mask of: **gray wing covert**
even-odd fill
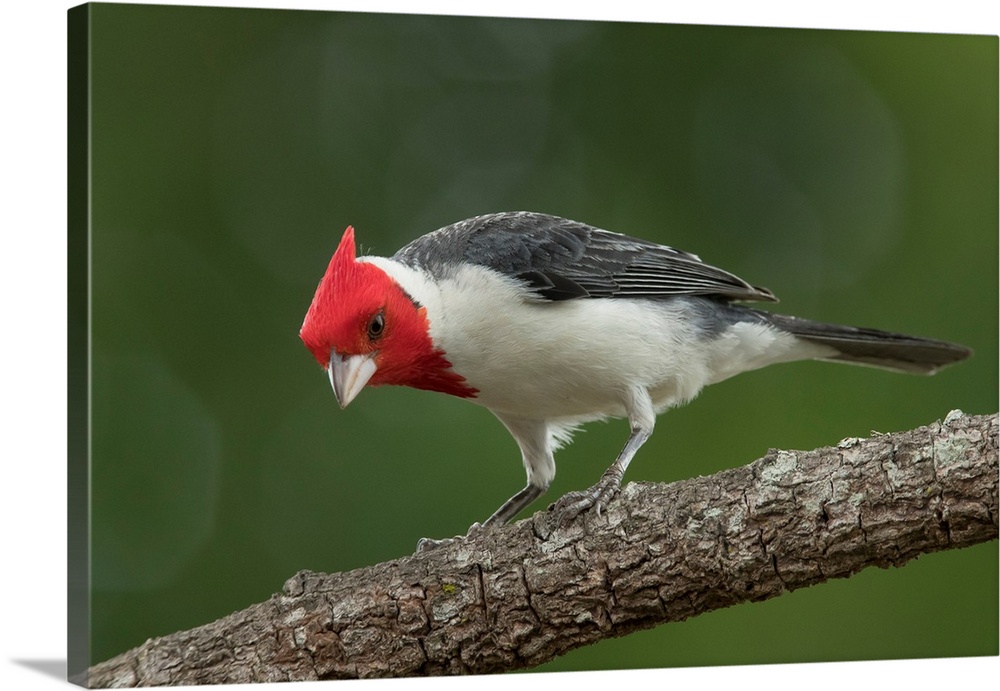
[[[753,286],[732,274],[704,263],[695,255],[644,240],[615,233],[563,218],[531,212],[506,212],[467,219],[422,236],[396,253],[393,259],[440,274],[461,261],[484,266],[522,281],[538,299],[551,301],[582,298],[659,298],[682,295],[716,296],[729,300],[753,300],[776,301],[770,290]]]

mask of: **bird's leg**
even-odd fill
[[[525,487],[510,498],[500,507],[483,523],[481,527],[487,527],[493,525],[502,525],[507,523],[523,509],[529,505],[546,491],[548,485],[536,485],[529,482]],[[480,525],[476,523],[473,527]]]
[[[422,537],[417,544],[417,552],[425,551],[450,544],[463,539],[473,537],[486,527],[506,524],[547,490],[555,474],[555,465],[550,445],[548,425],[543,421],[508,417],[497,414],[497,416],[516,440],[522,453],[522,459],[527,473],[527,485],[507,500],[483,523],[474,523],[465,536],[459,536],[437,540]]]
[[[621,481],[628,466],[638,450],[651,436],[655,422],[655,414],[648,392],[643,388],[636,387],[630,391],[625,403],[631,431],[627,442],[615,460],[596,484],[587,490],[570,492],[559,499],[551,508],[560,513],[559,524],[564,525],[570,522],[583,512],[595,507],[598,515],[620,490]]]

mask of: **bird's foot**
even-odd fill
[[[451,538],[436,539],[422,538],[418,541],[416,551],[418,553],[429,551],[453,544],[477,536],[483,529],[483,525],[476,521],[469,529],[466,535],[457,535]]]
[[[594,509],[599,517],[609,502],[620,492],[620,482],[617,478],[604,475],[597,484],[585,491],[575,491],[567,493],[548,508],[558,514],[557,521],[558,526],[564,526],[572,522],[583,512]]]

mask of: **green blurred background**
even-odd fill
[[[298,569],[342,571],[409,554],[420,536],[452,536],[492,513],[525,479],[515,443],[485,409],[437,394],[400,389],[369,389],[344,412],[296,332],[343,228],[353,223],[363,251],[386,255],[420,234],[473,214],[518,209],[545,211],[684,248],[779,294],[783,313],[957,340],[975,348],[976,358],[930,379],[820,363],[798,363],[751,373],[707,389],[695,403],[664,416],[625,480],[673,481],[749,462],[771,447],[807,448],[928,423],[956,408],[979,414],[997,411],[998,45],[996,37],[417,16],[96,4],[91,9],[93,238],[92,662],[106,659],[147,639],[210,621],[269,597]],[[878,570],[574,651],[542,668],[556,670],[997,654],[997,544],[926,556],[900,569]],[[559,473],[541,509],[562,493],[594,483],[628,434],[623,422],[591,425],[557,456]]]

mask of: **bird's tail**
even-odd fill
[[[964,360],[972,354],[972,350],[959,344],[872,329],[830,324],[757,310],[753,310],[766,321],[776,327],[806,341],[831,347],[837,354],[821,359],[878,367],[903,372],[929,375],[948,365]]]

